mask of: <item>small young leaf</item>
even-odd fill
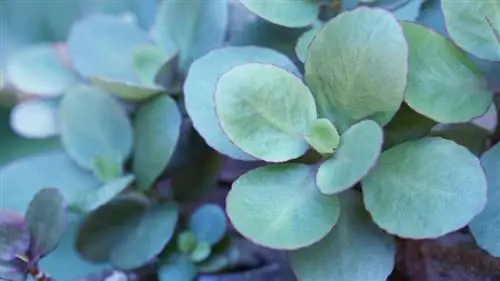
[[[103,182],[108,182],[119,177],[123,174],[123,169],[122,164],[119,157],[99,156],[93,159],[92,171],[93,169],[95,176]]]
[[[302,164],[275,164],[253,170],[245,174],[235,181],[227,197],[227,213],[236,229],[244,236],[256,243],[271,248],[293,250],[310,245],[318,241],[331,231],[338,219],[340,211],[339,202],[337,196],[328,196],[321,194],[316,186],[312,169]]]
[[[380,154],[383,140],[383,133],[381,127],[375,122],[370,120],[366,120],[355,124],[348,129],[342,134],[339,147],[333,156],[321,165],[316,176],[316,182],[321,192],[325,194],[333,194],[341,192],[353,186],[365,176],[375,164]]]
[[[29,206],[25,216],[28,227],[32,237],[31,251],[34,255],[43,257],[53,251],[57,246],[61,240],[64,234],[67,223],[66,206],[65,200],[62,194],[58,189],[52,188],[44,188],[35,195]]]
[[[31,239],[29,230],[22,216],[16,213],[0,210],[0,260],[8,261],[14,259],[18,255],[25,255],[28,251],[30,244]]]
[[[269,21],[283,26],[296,28],[299,27],[304,27],[311,24],[319,15],[319,5],[315,1],[303,0],[268,1],[255,0],[239,0],[244,6],[252,12]]]
[[[197,275],[197,271],[195,266],[193,262],[191,261],[189,256],[185,255],[174,255],[169,258],[167,263],[162,265],[159,270],[158,275],[160,281],[193,281]]]
[[[500,232],[498,228],[500,221],[500,206],[498,203],[500,199],[500,144],[497,144],[482,155],[481,162],[485,171],[488,183],[488,197],[485,209],[477,216],[473,219],[469,225],[471,232],[479,246],[495,257],[500,257],[500,244],[498,243],[500,236]]]
[[[433,238],[449,233],[465,226],[479,213],[483,210],[486,200],[487,185],[485,176],[479,160],[467,149],[451,141],[438,138],[425,138],[420,140],[405,142],[386,151],[380,157],[376,166],[368,176],[363,179],[362,186],[365,206],[377,224],[390,233],[406,238],[418,239]]]
[[[127,235],[125,239],[120,240],[113,248],[110,258],[113,265],[119,268],[128,270],[138,268],[144,265],[158,255],[172,238],[177,222],[179,214],[177,205],[173,203],[167,203],[151,207],[144,213],[138,225]]]
[[[210,256],[211,252],[211,248],[210,244],[203,242],[200,243],[199,242],[190,254],[191,260],[197,263],[205,260]]]
[[[75,88],[66,93],[61,103],[62,135],[62,141],[67,153],[80,165],[85,168],[89,169],[93,168],[94,160],[98,157],[118,157],[118,164],[122,165],[129,155],[132,149],[133,137],[132,127],[124,110],[118,102],[106,93],[93,87],[83,85]]]
[[[269,64],[248,63],[234,68],[220,77],[215,95],[216,110],[222,128],[233,142],[244,151],[257,158],[270,162],[284,162],[298,157],[304,154],[309,146],[305,139],[309,123],[316,119],[316,108],[312,94],[300,79],[283,69]]]
[[[156,77],[161,68],[170,60],[172,60],[175,54],[175,53],[168,54],[158,46],[151,44],[136,47],[133,54],[133,65],[136,72],[139,78],[143,85],[149,86],[153,86],[157,85],[156,81]]]
[[[11,281],[23,281],[27,280],[27,273],[25,267],[25,266],[21,260],[15,259],[16,260],[11,260],[3,261],[5,260],[0,260],[0,280]]]
[[[104,77],[90,77],[92,84],[101,89],[126,100],[135,101],[140,101],[145,100],[159,94],[165,90],[162,87],[157,85],[143,85],[139,83],[135,83],[124,81],[108,79]]]
[[[306,134],[306,139],[311,146],[319,153],[324,154],[332,154],[339,145],[340,143],[340,137],[336,129],[332,123],[327,119],[321,118],[311,122],[307,136]]]
[[[410,48],[410,66],[407,91],[406,89],[405,100],[410,107],[419,113],[441,123],[452,123],[465,122],[484,114],[492,103],[492,94],[486,87],[486,83],[480,71],[471,59],[461,50],[446,38],[422,26],[411,23],[403,23],[403,29]],[[434,59],[439,56],[439,60]]]
[[[302,34],[299,38],[295,47],[295,52],[300,61],[305,62],[307,55],[308,50],[310,45],[312,41],[317,35],[321,29],[323,27],[321,26],[314,26],[314,27],[307,31]]]
[[[310,45],[305,65],[306,79],[307,84],[315,96],[320,117],[328,118],[341,133],[351,125],[367,118],[372,119],[381,125],[385,125],[390,121],[401,105],[407,82],[408,62],[408,47],[399,23],[390,13],[381,9],[373,9],[362,7],[341,14],[330,21],[318,34]]]
[[[34,99],[18,103],[11,112],[10,121],[11,128],[18,134],[26,138],[46,138],[58,135],[60,130],[59,109],[58,110],[59,103],[53,100],[47,99]]]
[[[212,51],[205,56],[194,62],[190,68],[184,85],[185,101],[186,110],[192,121],[193,125],[196,129],[209,145],[221,153],[235,159],[246,160],[255,160],[255,158],[249,155],[233,144],[220,127],[218,118],[215,109],[215,104],[213,96],[216,89],[216,85],[221,75],[238,65],[250,62],[256,62],[272,64],[290,71],[300,76],[298,68],[285,56],[271,49],[251,46],[245,47],[226,47]]]
[[[222,240],[227,230],[227,222],[225,213],[223,209],[217,205],[213,204],[205,204],[196,210],[190,219],[189,224],[190,229],[196,237],[198,242],[206,243],[210,246],[214,245]]]
[[[134,130],[136,142],[134,148],[133,170],[137,177],[137,184],[139,189],[146,190],[152,187],[154,182],[166,168],[173,154],[179,140],[181,124],[181,115],[175,101],[166,95],[163,95],[141,106],[134,120]]]
[[[197,245],[197,240],[195,234],[189,231],[183,231],[177,238],[177,246],[179,250],[183,253],[189,253],[195,249]]]
[[[323,239],[309,247],[290,252],[291,264],[299,280],[325,280],[348,281],[385,281],[393,269],[395,260],[396,247],[394,239],[375,225],[364,208],[360,194],[354,191],[349,191],[340,195],[341,209],[341,214],[338,222],[331,232]]]

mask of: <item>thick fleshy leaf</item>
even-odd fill
[[[97,76],[114,80],[130,82],[138,82],[133,69],[132,60],[134,49],[140,45],[145,44],[149,41],[148,34],[142,30],[132,21],[125,20],[120,17],[107,14],[92,14],[75,23],[72,27],[67,42],[68,52],[72,62],[77,71],[85,77],[92,77]]]
[[[483,210],[486,200],[487,185],[485,176],[479,160],[467,149],[451,141],[439,138],[425,138],[420,140],[407,142],[394,147],[384,152],[379,159],[377,165],[368,176],[363,179],[362,186],[365,206],[377,224],[388,232],[405,238],[420,239],[437,237],[464,227],[479,213]]]
[[[455,43],[468,52],[482,59],[496,61],[500,61],[500,0],[474,1],[442,0],[442,7],[447,30]]]
[[[213,204],[205,204],[196,210],[190,219],[189,223],[189,227],[191,231],[196,235],[197,241],[206,243],[210,246],[215,244],[221,241],[225,234],[227,230],[227,222],[225,213],[223,209],[217,205]]]
[[[492,103],[492,93],[486,88],[486,83],[480,71],[471,59],[451,41],[427,28],[413,23],[403,23],[403,29],[410,48],[410,67],[408,81],[408,85],[405,96],[405,100],[410,107],[419,113],[441,123],[455,123],[468,121],[485,113]]]
[[[342,132],[351,125],[366,118],[372,119],[381,125],[387,124],[398,110],[403,100],[403,96],[407,83],[408,61],[408,48],[400,25],[390,13],[381,9],[373,9],[362,7],[341,14],[326,24],[311,43],[305,65],[307,83],[315,97],[320,117],[326,117]]]
[[[19,214],[11,212],[4,210],[0,210],[0,260],[8,261],[14,259],[18,255],[23,255],[27,253],[30,245],[30,233],[23,217]]]
[[[303,27],[311,24],[319,15],[319,4],[314,1],[302,0],[269,1],[253,0],[239,0],[239,2],[252,12],[265,19],[276,24],[288,27]]]
[[[311,122],[309,126],[309,130],[306,139],[311,146],[318,152],[322,154],[329,154],[333,153],[335,149],[339,146],[340,141],[340,137],[336,129],[333,125],[329,120],[324,118],[320,118]]]
[[[151,188],[156,179],[160,176],[167,166],[173,154],[179,140],[181,123],[181,115],[177,106],[174,100],[168,96],[163,95],[141,106],[135,118],[134,123],[135,137],[133,169],[137,177],[137,184],[139,189],[144,190]]]
[[[35,195],[30,203],[25,216],[28,227],[32,237],[31,249],[34,255],[39,256],[45,256],[53,251],[57,246],[63,237],[67,223],[66,204],[65,199],[60,191],[55,188],[45,188],[36,193]]]
[[[311,121],[316,120],[316,108],[312,94],[299,78],[281,68],[268,64],[248,63],[234,68],[220,77],[215,95],[216,111],[222,128],[233,142],[244,151],[257,158],[270,162],[282,162],[299,157],[305,153],[309,146],[305,138]]]
[[[84,194],[74,202],[71,206],[71,208],[78,210],[82,212],[90,212],[95,210],[104,205],[120,194],[124,190],[131,184],[134,179],[134,175],[127,175],[122,177],[115,179],[105,184],[97,189],[89,191]]]
[[[32,45],[13,54],[7,65],[7,74],[10,82],[14,84],[19,89],[25,92],[45,96],[56,96],[62,94],[64,90],[76,82],[76,76],[64,65],[62,59],[57,54],[54,46],[49,44]]]
[[[197,239],[195,234],[189,231],[185,231],[183,232],[177,236],[177,248],[183,253],[189,253],[194,250],[197,244]]]
[[[314,178],[314,172],[310,167],[300,164],[275,164],[253,170],[245,174],[235,181],[227,198],[227,213],[236,229],[245,237],[256,243],[270,248],[291,250],[308,246],[322,239],[333,227],[337,221],[340,213],[340,206],[337,196],[328,196],[321,194],[316,186]]]
[[[165,49],[170,48],[171,45],[176,46],[179,51],[180,57],[180,67],[183,72],[186,72],[189,66],[193,61],[209,52],[223,45],[225,38],[228,22],[228,0],[208,1],[174,1],[168,0],[161,3],[153,30],[153,36],[159,45]]]
[[[299,38],[295,47],[295,52],[300,61],[305,62],[307,55],[308,50],[310,45],[312,41],[317,35],[321,29],[323,27],[321,26],[314,26],[314,27],[307,31],[302,34]]]
[[[176,255],[169,257],[167,263],[162,265],[159,270],[158,275],[160,281],[173,281],[171,280],[180,281],[193,281],[197,274],[196,268],[193,262],[191,261],[189,256],[185,255]]]
[[[133,65],[136,73],[143,85],[150,86],[157,85],[156,81],[156,77],[158,73],[164,65],[166,63],[174,57],[175,51],[169,54],[156,45],[150,44],[146,45],[143,45],[135,48],[133,55]]]
[[[93,77],[90,79],[95,86],[104,90],[110,93],[126,100],[137,101],[145,100],[160,93],[165,90],[161,86],[153,85],[144,85],[140,83],[136,82],[131,82],[119,80],[108,79],[104,77]]]
[[[129,236],[132,231],[139,225],[142,216],[145,212],[148,203],[146,198],[133,194],[127,194],[119,197],[105,205],[102,206],[87,216],[80,226],[76,240],[76,247],[81,256],[85,259],[93,262],[100,263],[108,261],[111,257],[113,251],[117,245]]]
[[[10,125],[15,132],[20,135],[27,138],[46,138],[58,135],[60,131],[60,124],[58,108],[58,104],[56,101],[45,99],[33,99],[17,104],[11,112],[10,119]]]
[[[124,110],[118,102],[105,92],[89,86],[81,86],[74,88],[65,95],[61,103],[61,124],[62,141],[66,151],[80,166],[92,170],[95,158],[100,157],[108,157],[118,159],[118,165],[121,166],[128,157],[132,149],[133,135],[132,127]]]
[[[316,177],[316,182],[321,192],[327,194],[333,194],[341,192],[353,186],[365,176],[375,164],[380,154],[383,141],[383,132],[379,125],[375,122],[370,120],[364,120],[352,126],[342,134],[339,147],[333,156],[322,164],[318,170]]]
[[[338,222],[334,228],[325,238],[309,247],[290,252],[292,267],[298,279],[305,281],[325,280],[348,281],[385,281],[393,269],[395,261],[396,246],[393,238],[375,225],[364,208],[360,194],[354,191],[350,191],[340,196],[341,208],[341,214]]]
[[[482,155],[481,162],[485,171],[488,183],[488,197],[485,209],[477,216],[473,219],[469,225],[471,232],[479,246],[495,257],[500,257],[500,232],[497,225],[500,223],[500,205],[497,203],[500,198],[500,144],[497,144]]]
[[[221,153],[236,159],[245,160],[254,160],[255,158],[245,153],[232,143],[220,127],[217,115],[215,109],[215,104],[213,96],[216,89],[216,85],[221,75],[238,65],[250,62],[268,63],[281,67],[299,75],[299,72],[295,65],[285,56],[273,50],[265,48],[250,46],[245,47],[227,47],[215,50],[203,57],[193,63],[189,71],[184,85],[185,101],[186,109],[196,129],[209,145]]]
[[[110,256],[112,265],[122,269],[135,269],[144,265],[157,256],[163,249],[173,236],[176,227],[179,214],[178,206],[174,203],[165,203],[156,206],[150,207],[143,215],[138,225],[127,235],[125,239],[119,241],[113,249]]]

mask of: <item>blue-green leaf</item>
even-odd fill
[[[191,231],[196,235],[197,241],[206,243],[210,246],[215,244],[222,240],[227,230],[227,221],[225,213],[223,209],[217,205],[213,204],[205,204],[196,210],[190,219],[189,223],[189,227]]]
[[[160,281],[173,281],[171,280],[180,281],[193,281],[197,275],[197,271],[195,266],[188,255],[174,255],[169,257],[168,261],[160,267],[158,274]]]
[[[92,77],[90,80],[95,86],[104,90],[110,93],[126,100],[137,101],[145,100],[160,93],[164,91],[163,87],[156,85],[148,85],[150,86],[143,85],[138,82],[130,82],[121,80],[117,80],[109,79],[102,77]]]
[[[303,27],[311,24],[319,15],[319,4],[314,1],[304,0],[267,1],[257,0],[239,0],[247,9],[261,17],[271,22],[288,27]]]
[[[25,255],[28,251],[30,244],[31,238],[29,230],[22,215],[4,210],[0,210],[0,261],[5,261],[12,260],[18,255]]]
[[[322,26],[314,26],[314,27],[307,31],[302,34],[299,38],[295,47],[295,52],[300,61],[305,62],[306,59],[309,46],[320,30],[321,30]]]
[[[133,63],[134,69],[142,84],[148,86],[153,86],[157,85],[156,81],[156,77],[158,73],[161,69],[168,61],[172,60],[176,53],[174,52],[168,53],[163,50],[158,46],[153,44],[149,44],[136,47],[133,54]]]

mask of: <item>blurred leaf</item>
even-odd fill
[[[64,65],[61,57],[58,57],[54,45],[48,44],[37,44],[25,48],[13,54],[9,61],[7,69],[9,81],[22,91],[43,96],[56,96],[62,94],[64,90],[76,82],[76,77],[71,70]]]
[[[24,137],[38,139],[43,138],[47,138],[59,135],[60,131],[59,102],[55,100],[45,99],[31,99],[17,104],[11,112],[10,121],[11,128],[18,134]]]
[[[474,154],[477,156],[481,155],[484,151],[486,147],[488,137],[491,136],[491,133],[483,128],[471,123],[462,123],[458,124],[439,124],[429,132],[428,136],[441,137],[445,139],[451,140],[467,148]]]
[[[119,177],[123,174],[123,168],[118,157],[107,157],[105,156],[101,157],[99,156],[93,159],[92,171],[93,169],[95,176],[103,182],[108,182]]]
[[[197,263],[197,262],[201,262],[205,260],[210,256],[211,252],[211,248],[210,244],[203,242],[199,242],[190,254],[192,260]]]
[[[190,229],[196,237],[198,242],[206,243],[210,246],[214,245],[222,240],[227,230],[227,221],[226,216],[224,210],[220,206],[213,204],[204,204],[195,211],[192,215],[189,222],[189,227]]]
[[[307,136],[306,134],[306,139],[311,146],[320,154],[332,154],[339,145],[340,141],[340,136],[336,129],[333,125],[329,120],[324,118],[320,118],[315,120],[311,122]]]
[[[0,209],[0,261],[6,261],[13,260],[18,255],[25,255],[28,251],[31,239],[29,231],[23,217],[19,214]]]
[[[377,7],[385,9],[391,12],[398,20],[403,21],[415,21],[420,13],[421,6],[423,1],[421,0],[376,0],[368,5],[372,7]]]
[[[305,0],[266,1],[253,0],[239,0],[239,2],[252,12],[265,19],[276,24],[288,27],[303,27],[309,25],[318,17],[319,11],[319,5],[313,1]]]
[[[180,137],[181,117],[180,113],[174,100],[168,96],[163,95],[143,105],[142,105],[137,114],[134,121],[135,138],[136,142],[134,148],[133,170],[137,177],[137,184],[139,189],[143,190],[147,190],[152,187],[154,183],[166,168],[174,152]]]
[[[17,259],[13,260],[7,260],[9,261],[0,260],[0,280],[11,281],[23,281],[27,280],[27,274],[22,261],[21,261]]]
[[[359,2],[363,2],[362,1],[356,0],[340,0],[341,2],[341,7],[342,11],[346,11],[354,9],[358,6]],[[372,0],[371,2],[373,2]]]
[[[124,239],[120,239],[117,244],[113,247],[110,258],[113,265],[119,268],[128,270],[138,268],[145,265],[159,254],[171,239],[174,233],[177,224],[179,213],[178,206],[174,203],[165,203],[156,206],[150,207],[142,216],[138,224]]]
[[[62,126],[61,130],[63,143],[66,151],[78,164],[85,168],[90,169],[94,168],[94,162],[97,157],[109,157],[110,160],[115,157],[118,161],[117,165],[122,165],[128,157],[132,149],[133,137],[133,133],[132,126],[124,110],[118,102],[106,93],[93,87],[81,85],[67,92],[61,103],[61,112]]]
[[[228,23],[228,0],[208,1],[186,1],[164,0],[160,6],[152,32],[154,38],[159,45],[165,49],[170,48],[173,44],[179,50],[180,58],[180,68],[183,73],[187,72],[189,65],[195,60],[212,50],[222,46],[224,42]]]
[[[189,253],[194,250],[197,244],[197,240],[195,234],[189,231],[183,231],[182,233],[178,235],[177,240],[177,246],[179,250],[183,253]]]
[[[295,52],[300,61],[304,63],[306,59],[308,50],[311,43],[321,29],[322,27],[321,25],[317,25],[302,34],[299,38],[296,45],[295,46]]]
[[[136,73],[143,85],[150,86],[156,86],[156,77],[158,73],[161,69],[168,61],[172,60],[176,53],[168,53],[161,49],[159,46],[151,44],[136,47],[133,54],[133,63]]]
[[[137,82],[131,82],[116,80],[109,79],[102,77],[93,77],[89,80],[97,87],[101,89],[126,100],[136,101],[140,101],[148,99],[154,96],[159,94],[164,91],[163,87],[155,85],[149,86],[143,85]]]
[[[131,184],[134,179],[134,175],[128,175],[115,179],[94,190],[86,192],[84,195],[83,193],[79,199],[70,206],[78,211],[85,212],[90,212],[95,210],[109,202],[116,197]]]
[[[28,209],[25,216],[27,225],[32,236],[32,243],[30,247],[33,255],[43,257],[54,251],[60,242],[66,230],[67,221],[66,206],[65,199],[60,191],[55,188],[45,188],[36,193],[29,205]]]
[[[191,281],[195,280],[197,273],[196,267],[187,255],[174,255],[169,257],[168,261],[159,268],[158,276],[160,281]]]

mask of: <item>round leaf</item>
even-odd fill
[[[485,209],[477,216],[472,220],[469,226],[472,234],[479,246],[487,251],[492,255],[496,257],[500,257],[500,243],[499,245],[500,232],[497,225],[500,223],[500,207],[498,203],[500,198],[500,144],[498,144],[483,154],[481,158],[481,162],[484,168],[487,177],[488,185],[488,197]]]
[[[191,281],[195,278],[197,274],[197,270],[194,264],[187,255],[176,255],[169,257],[168,262],[160,267],[158,275],[160,281],[170,281],[174,280],[177,281]]]
[[[303,33],[299,38],[295,47],[295,52],[300,61],[305,62],[307,55],[308,50],[311,43],[314,38],[316,37],[320,30],[321,30],[322,26],[316,26]]]
[[[152,207],[144,213],[139,223],[132,232],[128,233],[125,239],[119,240],[113,249],[110,257],[113,265],[122,269],[136,269],[146,264],[160,253],[173,236],[176,226],[179,214],[177,205],[173,203],[167,203]]]
[[[317,102],[319,115],[327,118],[334,123],[339,131],[344,131],[351,125],[366,118],[372,119],[381,125],[388,123],[401,105],[407,82],[408,62],[408,47],[400,25],[390,13],[381,9],[373,9],[362,7],[341,14],[326,24],[311,43],[305,65],[307,83]]]
[[[56,53],[55,46],[48,44],[40,44],[31,46],[16,53],[11,57],[7,66],[7,74],[9,77],[9,81],[22,91],[29,93],[45,96],[56,96],[62,94],[65,89],[76,82],[76,77],[70,70],[63,65],[63,61]]]
[[[216,89],[216,85],[221,75],[238,65],[251,62],[269,63],[283,68],[295,73],[299,73],[295,65],[285,56],[273,50],[259,47],[249,46],[245,47],[227,47],[215,50],[194,62],[190,68],[184,85],[185,101],[186,110],[190,117],[196,129],[209,145],[221,153],[236,159],[245,160],[255,160],[255,158],[245,153],[232,143],[220,127],[217,115],[215,109],[215,104],[213,96]]]
[[[204,261],[210,256],[211,252],[211,248],[209,244],[208,243],[200,242],[202,243],[198,243],[191,253],[190,255],[192,260],[195,262],[202,262]]]
[[[54,250],[62,239],[65,229],[67,221],[66,214],[66,203],[64,197],[58,189],[52,188],[44,188],[36,194],[30,204],[26,213],[26,222],[33,239],[31,249],[34,255],[45,256]]]
[[[283,69],[269,64],[248,63],[234,68],[220,77],[215,95],[216,110],[222,128],[233,142],[244,151],[257,158],[270,162],[282,162],[299,157],[305,153],[309,146],[305,139],[310,122],[316,119],[316,109],[312,94],[300,79]]]
[[[58,135],[60,130],[60,123],[58,109],[58,103],[51,100],[39,99],[33,99],[17,104],[11,112],[10,121],[11,128],[18,134],[27,138],[46,138]]]
[[[261,17],[273,23],[288,27],[303,27],[311,24],[319,15],[319,5],[313,1],[305,0],[266,1],[257,0],[239,0],[247,9]]]
[[[181,115],[174,100],[164,94],[142,106],[135,117],[134,124],[135,138],[136,142],[134,146],[133,170],[137,177],[137,184],[139,189],[144,190],[151,188],[156,179],[160,176],[167,166],[173,154],[179,140],[181,124]]]
[[[457,45],[481,59],[496,61],[500,61],[500,0],[472,1],[446,0],[442,0],[442,8],[446,26],[451,38],[455,41]]]
[[[321,192],[328,194],[332,194],[341,192],[353,186],[365,176],[375,164],[380,154],[383,140],[383,131],[375,121],[367,120],[358,123],[350,127],[341,137],[340,146],[332,157],[323,163],[318,170],[316,177],[316,182]]]
[[[484,114],[492,103],[492,93],[486,89],[486,83],[480,71],[471,59],[452,42],[431,30],[419,25],[411,23],[403,23],[403,29],[410,48],[410,67],[408,81],[408,85],[405,96],[405,100],[410,107],[419,113],[441,123],[454,123],[465,122]]]
[[[234,226],[242,235],[256,243],[270,248],[291,250],[311,245],[324,237],[333,227],[337,221],[340,213],[339,202],[337,196],[328,196],[321,194],[316,186],[312,169],[302,164],[275,164],[253,170],[245,174],[235,181],[227,198],[227,212]]]
[[[341,214],[338,222],[334,228],[325,238],[309,247],[290,252],[292,267],[299,280],[326,280],[347,281],[386,280],[393,269],[395,261],[396,246],[393,238],[375,225],[364,208],[361,196],[358,192],[349,192],[341,195],[340,199],[341,205]]]
[[[405,238],[420,239],[438,237],[461,228],[471,221],[473,217],[483,210],[486,200],[486,192],[487,186],[485,176],[479,160],[467,149],[451,141],[438,138],[425,138],[420,140],[407,142],[394,147],[384,152],[379,159],[376,167],[362,182],[362,186],[365,205],[376,223],[388,232]]]
[[[93,77],[90,79],[95,86],[101,89],[126,100],[137,101],[145,100],[160,93],[165,90],[161,86],[153,85],[143,85],[139,83],[118,80],[108,79],[104,77]]]
[[[318,152],[322,154],[329,154],[333,153],[335,149],[339,146],[340,137],[336,129],[333,125],[328,119],[321,118],[311,122],[309,126],[309,131],[306,139],[311,146]]]
[[[21,215],[3,210],[0,210],[0,260],[8,261],[14,259],[18,255],[23,255],[27,253],[30,245],[30,233],[24,219]]]
[[[225,234],[227,230],[227,223],[226,216],[222,208],[217,205],[213,204],[205,204],[196,210],[194,214],[190,217],[189,226],[190,229],[196,237],[197,241],[206,243],[210,246],[215,244],[221,241]]]
[[[179,250],[183,253],[189,253],[194,250],[194,249],[197,245],[197,240],[195,234],[189,231],[183,231],[177,238],[177,246]]]
[[[117,158],[120,166],[128,157],[132,148],[133,136],[132,127],[124,110],[119,103],[106,93],[94,88],[87,86],[81,86],[74,88],[65,95],[61,103],[61,114],[62,124],[61,129],[62,137],[62,141],[67,153],[80,165],[85,168],[92,169],[96,157],[104,157]]]

